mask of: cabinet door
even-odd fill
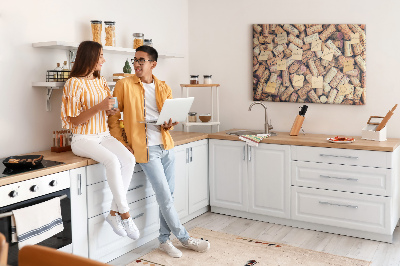
[[[209,206],[208,187],[208,140],[203,140],[192,143],[189,148],[189,180],[189,192],[188,196],[189,200],[189,214],[199,210],[204,207]]]
[[[70,177],[70,188],[72,229],[73,254],[85,257],[88,257],[88,225],[87,206],[86,197],[87,193],[86,188],[86,167],[80,167],[69,171]]]
[[[290,218],[290,146],[286,145],[266,144],[259,144],[259,147],[254,147],[248,146],[249,152],[248,160],[249,188],[249,212],[277,217],[286,218]]]
[[[174,205],[178,214],[179,218],[182,218],[188,215],[188,146],[187,144],[181,145],[174,148],[175,152],[175,182],[174,201]]]
[[[227,208],[236,210],[247,211],[247,204],[248,195],[247,191],[248,187],[246,176],[247,169],[246,154],[246,144],[241,141],[216,140],[212,139],[209,142],[209,166],[210,188],[210,206]]]

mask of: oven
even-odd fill
[[[65,171],[19,182],[7,185],[0,186],[0,232],[4,234],[9,245],[8,262],[10,266],[18,265],[18,243],[11,243],[11,211],[43,202],[51,199],[55,197],[60,197],[61,211],[64,228],[63,231],[39,243],[40,245],[49,247],[72,253],[72,241],[71,216],[70,183],[69,172]]]

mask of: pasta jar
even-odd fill
[[[204,82],[202,83],[207,84],[212,84],[212,78],[211,80],[212,75],[203,75]]]
[[[133,34],[134,40],[133,45],[133,49],[137,49],[139,47],[143,45],[144,39],[144,34],[142,33],[135,33]]]
[[[190,84],[199,84],[199,83],[198,79],[199,75],[190,75]]]
[[[115,47],[116,45],[115,28],[115,21],[104,21],[105,27],[105,35],[106,33],[105,42],[105,46],[111,46]]]
[[[188,115],[188,122],[196,122],[197,120],[196,115],[198,114],[195,112],[189,112]]]
[[[101,39],[102,25],[102,21],[98,20],[93,20],[91,21],[92,37],[94,42],[97,42],[101,44]]]
[[[153,46],[152,39],[144,39],[144,45],[151,46],[152,47]]]

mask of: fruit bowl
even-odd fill
[[[211,119],[211,115],[209,114],[201,114],[200,113],[199,118],[202,122],[209,122]]]

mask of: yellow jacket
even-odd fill
[[[113,94],[118,100],[118,107],[120,111],[113,116],[109,116],[108,122],[111,135],[114,137],[126,146],[128,145],[133,149],[136,160],[139,163],[147,163],[149,159],[149,152],[148,154],[146,124],[139,122],[145,120],[145,107],[144,105],[145,93],[143,85],[140,79],[135,74],[134,76],[125,78],[117,82]],[[172,92],[169,86],[162,81],[153,76],[155,87],[156,101],[158,109],[160,112],[166,99],[172,99]],[[165,150],[168,150],[174,147],[174,143],[169,131],[162,128],[161,129],[162,140]],[[119,120],[121,116],[120,112],[123,112],[124,116],[124,127],[128,142],[129,143],[124,142],[122,134],[122,128],[120,128]]]

